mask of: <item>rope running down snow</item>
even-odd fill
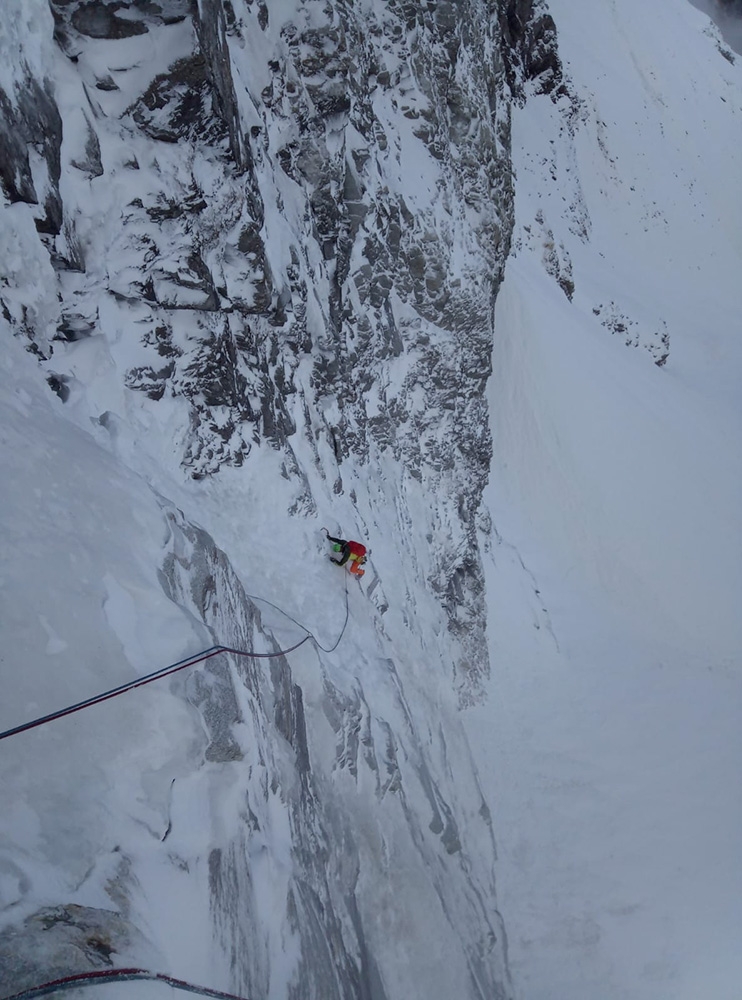
[[[331,647],[327,648],[322,645],[309,631],[306,627],[278,606],[267,600],[250,594],[245,595],[253,601],[259,601],[277,610],[292,622],[307,633],[307,638],[311,638],[319,649],[325,652],[333,652],[338,646],[342,639],[347,626],[349,615],[348,584],[346,575],[345,582],[345,615],[344,622],[337,640]]]
[[[229,653],[238,656],[260,659],[276,658],[294,651],[308,641],[312,641],[323,652],[332,652],[337,648],[346,630],[349,614],[348,584],[345,579],[345,619],[339,636],[334,645],[328,648],[324,647],[308,629],[272,602],[248,595],[251,600],[259,600],[274,608],[307,633],[303,639],[286,649],[262,653],[251,652],[221,645],[211,647],[193,656],[167,666],[142,677],[126,683],[103,693],[0,733],[0,740],[13,736],[97,704],[171,674],[209,659],[221,653]]]
[[[115,969],[89,972],[70,976],[48,982],[4,998],[2,1000],[28,1000],[62,990],[85,987],[102,983],[141,980],[160,981],[173,988],[221,1000],[246,1000],[235,995],[192,984],[161,973],[154,973],[139,969]]]

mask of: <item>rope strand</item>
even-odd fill
[[[339,636],[334,645],[328,648],[323,646],[310,631],[302,624],[282,609],[267,599],[248,594],[245,595],[252,600],[266,604],[278,611],[298,627],[307,633],[307,637],[310,637],[318,648],[325,652],[333,652],[338,646],[343,637],[349,618],[348,580],[346,574],[345,581],[345,618]]]
[[[345,619],[339,636],[333,647],[324,647],[308,629],[279,607],[264,599],[247,595],[252,600],[257,600],[270,605],[307,633],[304,638],[288,648],[272,652],[256,653],[222,645],[213,646],[199,653],[85,700],[0,733],[0,741],[7,738],[43,725],[114,697],[209,659],[221,653],[230,653],[234,655],[258,659],[276,658],[291,653],[308,641],[312,641],[323,652],[333,652],[339,645],[347,626],[349,615],[348,585],[345,579]]]
[[[140,980],[160,981],[174,988],[221,1000],[246,1000],[246,998],[200,986],[160,973],[153,973],[146,970],[132,969],[101,970],[78,974],[47,982],[1,999],[4,1000],[29,1000],[55,992],[69,989],[86,987],[101,983]]]

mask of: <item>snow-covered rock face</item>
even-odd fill
[[[138,923],[169,927],[167,902],[140,901],[160,857],[168,887],[210,906],[220,965],[206,944],[181,959],[203,980],[202,954],[209,954],[219,985],[265,997],[499,997],[509,993],[505,951],[492,878],[494,847],[488,811],[456,717],[457,706],[477,700],[488,666],[478,526],[491,449],[483,387],[490,372],[494,301],[510,245],[512,218],[508,99],[527,77],[539,77],[546,92],[560,83],[550,18],[529,2],[285,2],[157,0],[151,3],[13,0],[2,15],[12,28],[0,44],[0,178],[5,196],[0,294],[1,323],[35,354],[56,406],[157,489],[157,503],[142,483],[141,507],[169,540],[154,552],[165,593],[182,611],[186,637],[275,650],[282,644],[245,591],[265,531],[280,544],[306,547],[320,518],[373,538],[375,556],[361,613],[353,590],[348,608],[354,640],[342,657],[215,663],[172,689],[199,711],[175,779],[142,750],[143,809],[154,846],[111,843],[119,828],[78,809],[68,829],[80,831],[79,858],[61,857],[59,900],[84,928],[93,882],[97,922],[110,929],[113,954],[135,953]],[[72,427],[69,448],[89,491],[80,498],[55,463],[41,462],[39,496],[56,491],[96,533],[117,488],[109,470],[100,477]],[[19,926],[39,944],[39,972],[79,972],[43,946],[44,919],[32,878],[11,850],[14,892],[0,945],[12,953]],[[138,671],[166,646],[141,638],[131,612],[151,585],[120,586],[102,570],[109,623]],[[328,592],[325,563],[308,569],[305,586],[282,581],[281,603],[316,616],[312,596]],[[247,518],[226,554],[195,521],[226,532],[225,509]],[[74,648],[57,636],[52,650],[74,677]],[[31,984],[34,971],[18,964],[9,973],[8,990]],[[110,568],[114,557],[88,539],[90,565]],[[55,599],[75,616],[90,598],[71,593]],[[169,932],[161,928],[153,945],[177,962]],[[147,548],[119,518],[117,529],[136,552]],[[74,961],[107,964],[111,955],[91,958],[81,943]],[[49,434],[48,415],[29,425],[39,439]],[[9,380],[27,378],[27,367],[8,361]],[[56,821],[39,795],[42,831]],[[24,775],[42,765],[21,750]],[[34,659],[30,648],[18,647],[19,667]],[[343,603],[336,575],[333,614]],[[12,818],[5,837],[20,837]],[[262,594],[273,577],[267,561]]]
[[[332,443],[336,494],[342,492],[348,463],[373,472],[384,455],[393,455],[401,479],[432,500],[426,533],[440,539],[425,571],[466,651],[457,659],[463,698],[470,698],[487,660],[482,634],[481,572],[474,527],[491,451],[483,398],[492,338],[492,305],[509,245],[512,209],[505,76],[514,88],[525,73],[554,77],[553,26],[545,14],[534,17],[532,3],[400,4],[303,2],[280,4],[171,1],[147,5],[75,2],[51,4],[56,45],[53,69],[25,66],[4,99],[4,188],[10,201],[29,203],[56,273],[57,315],[43,324],[26,321],[23,305],[10,313],[45,358],[51,385],[66,399],[77,378],[67,344],[91,336],[105,338],[129,390],[178,402],[178,460],[197,479],[246,462],[256,443],[283,448],[301,465],[299,438],[323,436]]]
[[[711,17],[719,28],[725,42],[738,54],[742,54],[742,3],[738,0],[689,0],[693,5]]]
[[[739,424],[740,206],[740,63],[705,16],[677,0],[483,0],[400,2],[393,0],[4,0],[0,17],[0,526],[0,732],[224,642],[261,656],[220,656],[0,744],[0,995],[84,969],[140,965],[227,991],[274,1000],[543,997],[738,998],[740,902],[735,785],[739,758],[739,449],[728,443]],[[371,546],[362,584],[328,563],[323,526]],[[708,0],[705,9],[735,11],[738,0]]]

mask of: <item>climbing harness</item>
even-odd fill
[[[365,545],[356,541],[346,541],[331,536],[327,528],[323,526],[321,530],[325,532],[327,539],[333,543],[332,551],[336,553],[344,553],[342,560],[334,560],[330,555],[330,559],[338,565],[346,565],[348,571],[354,576],[359,579],[363,577],[366,571],[361,568],[367,561],[367,549]]]

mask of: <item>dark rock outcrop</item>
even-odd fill
[[[18,926],[11,925],[0,932],[0,989],[7,995],[40,986],[41,969],[45,981],[86,972],[111,969],[120,963],[120,954],[129,955],[135,947],[143,959],[151,950],[141,932],[116,910],[69,904],[45,907],[27,918]]]
[[[7,198],[12,202],[22,202],[40,206],[35,215],[38,232],[55,235],[60,232],[63,213],[59,187],[61,169],[60,154],[62,139],[62,121],[50,84],[27,76],[13,94],[6,94],[0,88],[0,182]],[[29,156],[30,150],[34,150],[43,161],[46,170],[35,177]]]
[[[504,0],[501,6],[500,21],[504,45],[503,50],[508,82],[513,93],[518,99],[523,100],[523,85],[527,82],[536,82],[537,92],[551,94],[559,91],[563,84],[562,68],[557,49],[556,27],[544,0]]]

